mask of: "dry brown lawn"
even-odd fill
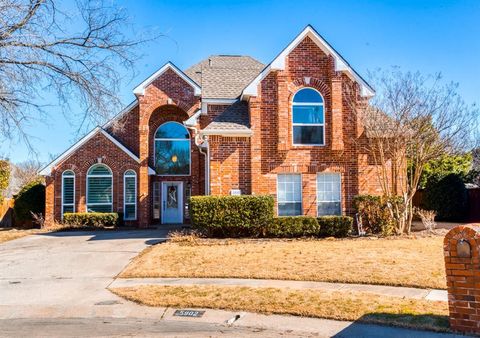
[[[188,277],[241,278],[294,280],[322,281],[420,287],[446,289],[443,253],[442,236],[415,238],[400,238],[325,240],[211,240],[201,239],[187,243],[179,242],[169,242],[156,245],[146,250],[140,255],[121,273],[120,277],[130,278],[135,277]]]
[[[216,286],[161,286],[147,285],[145,286],[110,289],[116,294],[129,300],[145,305],[154,306],[189,308],[209,308],[231,310],[239,310],[271,314],[288,314],[301,316],[366,322],[442,331],[448,330],[448,306],[446,302],[435,302],[423,300],[405,299],[398,297],[388,297],[370,293],[309,290]]]
[[[4,228],[0,228],[0,243],[12,240],[39,232],[39,229],[30,229],[26,230],[26,229],[5,228]]]

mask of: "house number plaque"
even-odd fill
[[[176,310],[173,315],[175,316],[184,317],[190,317],[197,318],[202,317],[205,312],[206,311],[188,310]]]

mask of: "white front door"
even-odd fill
[[[162,182],[162,224],[177,223],[183,223],[183,182]]]

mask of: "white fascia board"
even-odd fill
[[[187,83],[194,88],[194,96],[201,96],[201,90],[200,86],[189,77],[182,71],[171,62],[167,62],[166,64],[139,85],[132,92],[137,95],[145,95],[145,88],[168,69],[171,69],[178,75]]]
[[[202,99],[202,103],[215,104],[232,104],[238,101],[238,99],[231,99],[213,98],[205,98],[207,99]]]
[[[47,176],[51,174],[51,172],[52,168],[68,157],[79,148],[87,141],[95,135],[101,128],[98,126],[95,128],[86,135],[84,137],[74,144],[54,160],[51,162],[46,166],[39,171],[38,174],[42,176]]]
[[[214,129],[208,130],[202,130],[201,133],[203,135],[207,135],[205,136],[212,135],[216,135],[234,137],[236,136],[241,137],[249,137],[253,134],[252,130],[243,130],[223,129]]]
[[[185,121],[183,123],[185,126],[194,127],[198,124],[198,120],[200,116],[202,113],[202,109],[198,109],[194,114]]]
[[[111,119],[105,123],[102,127],[102,128],[106,128],[110,127],[113,123],[115,121],[123,117],[123,115],[127,113],[133,109],[137,106],[138,106],[138,100],[132,101],[129,105],[124,108],[116,115]]]
[[[318,47],[328,55],[332,55],[335,62],[335,71],[343,71],[350,75],[356,82],[360,84],[361,90],[361,95],[367,97],[371,97],[375,95],[375,91],[373,89],[346,61],[334,48],[315,31],[312,26],[308,25],[272,62],[243,90],[241,98],[243,99],[252,96],[257,96],[258,85],[271,70],[285,70],[285,66],[286,58],[295,47],[308,36],[315,42]]]
[[[45,167],[39,171],[39,175],[46,176],[50,175],[53,168],[67,158],[83,145],[95,135],[100,132],[108,139],[124,152],[138,163],[140,163],[140,159],[110,134],[104,130],[99,126],[95,128],[76,143],[73,145],[53,161]],[[149,175],[154,175],[155,171],[149,167],[148,171]]]

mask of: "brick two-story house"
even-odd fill
[[[169,62],[133,90],[137,99],[109,122],[96,128],[40,171],[46,178],[46,221],[61,220],[64,212],[112,211],[121,213],[127,222],[143,227],[156,223],[179,223],[188,221],[188,198],[192,195],[268,194],[275,197],[278,215],[313,215],[352,214],[352,198],[359,194],[379,194],[381,190],[375,171],[361,145],[366,133],[358,113],[352,109],[352,102],[362,107],[375,92],[355,71],[311,26],[307,27],[267,66],[249,56],[213,55],[183,71]]]

